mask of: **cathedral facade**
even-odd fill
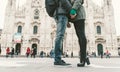
[[[37,48],[37,54],[39,54],[41,50],[42,51],[49,53],[52,48],[54,48],[54,44],[56,29],[56,24],[54,20],[47,15],[45,8],[44,1],[46,0],[26,0],[26,3],[22,6],[20,7],[16,5],[16,0],[8,0],[8,2],[6,8],[5,19],[3,31],[1,36],[1,40],[2,54],[4,55],[6,51],[5,51],[7,47],[11,47],[15,48],[15,52],[17,52],[18,51],[20,55],[25,55],[27,47],[30,47],[31,49],[35,47]],[[87,50],[90,54],[93,52],[94,52],[98,55],[100,55],[101,50],[103,53],[107,50],[111,51],[111,55],[117,55],[117,39],[115,26],[114,19],[114,15],[113,11],[112,0],[104,0],[102,7],[99,6],[94,3],[90,0],[85,0],[84,7],[85,5],[86,14],[87,16],[85,26],[86,30],[87,44]],[[73,24],[71,22],[71,27],[66,29],[65,35],[63,43],[63,47],[62,51],[64,52],[68,51],[69,56],[72,51],[75,56],[78,56],[79,50],[78,39],[77,39]]]

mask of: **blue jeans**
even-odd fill
[[[61,60],[62,51],[61,50],[63,41],[64,35],[68,21],[68,18],[64,15],[59,15],[55,18],[57,25],[56,35],[55,44],[55,49],[54,47],[55,53],[55,57],[54,58],[55,62],[57,62]]]

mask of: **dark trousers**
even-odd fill
[[[74,25],[75,29],[77,37],[78,37],[78,40],[80,48],[80,61],[81,63],[85,63],[86,57],[86,46],[87,42],[85,34],[85,20],[83,19],[80,20],[76,21],[75,20]]]

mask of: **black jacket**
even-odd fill
[[[69,0],[58,0],[55,2],[59,2],[58,5],[59,3],[58,7],[55,12],[55,15],[64,14],[68,14],[72,7],[72,6]]]

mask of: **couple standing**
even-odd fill
[[[57,9],[54,13],[54,18],[56,22],[57,28],[56,33],[55,46],[54,48],[55,52],[54,65],[70,65],[70,64],[65,62],[65,61],[61,59],[61,53],[62,55],[61,49],[64,36],[64,35],[66,28],[66,27],[68,23],[68,19],[67,15],[69,12],[70,18],[70,20],[73,22],[77,37],[78,37],[78,40],[80,48],[80,63],[76,64],[80,67],[84,67],[85,66],[86,56],[86,45],[87,43],[85,33],[85,18],[86,18],[85,14],[85,10],[83,6],[84,0],[59,0],[58,3],[59,1],[59,5]]]

